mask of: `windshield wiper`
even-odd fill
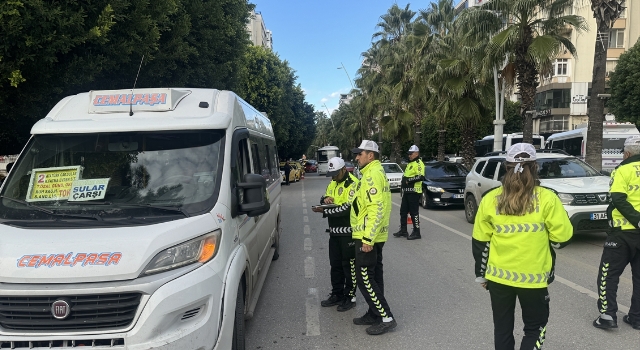
[[[190,215],[181,207],[169,206],[165,206],[155,205],[147,203],[142,204],[142,203],[112,203],[117,206],[123,206],[147,208],[151,208],[182,213],[185,217],[190,217]],[[105,204],[113,204],[109,202],[108,202],[102,202]]]
[[[86,201],[88,202],[71,202],[73,203],[77,203],[85,205],[114,205],[120,207],[132,207],[151,208],[169,211],[180,212],[186,217],[191,217],[182,207],[166,206],[162,206],[145,203],[125,203],[104,201],[98,202]]]
[[[96,215],[69,214],[55,212],[55,211],[44,208],[34,205],[29,202],[22,200],[1,195],[0,198],[9,200],[18,203],[22,204],[26,206],[37,210],[53,216],[62,217],[89,219],[100,221],[102,221],[102,218]]]

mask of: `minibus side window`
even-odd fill
[[[237,182],[243,182],[245,175],[250,173],[250,165],[249,154],[247,144],[247,139],[243,139],[239,141],[239,144],[237,158],[237,166],[236,170]],[[239,203],[243,203],[244,197],[244,191],[238,191],[238,197]]]
[[[273,169],[271,166],[271,156],[269,153],[269,145],[264,145],[265,154],[267,157],[267,174],[269,174],[268,181],[268,182],[272,182],[273,180]]]
[[[274,180],[275,181],[279,182],[281,181],[281,177],[279,169],[279,160],[277,151],[277,147],[273,144],[273,152],[274,150],[273,157],[274,163],[272,168],[272,172]]]
[[[260,163],[260,159],[259,148],[257,143],[252,142],[252,153],[253,169],[253,173],[261,175],[262,168]]]

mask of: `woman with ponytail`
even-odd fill
[[[518,143],[508,149],[505,165],[506,171],[501,186],[486,193],[479,206],[473,230],[472,249],[475,262],[476,281],[490,293],[494,325],[495,350],[514,350],[515,342],[513,333],[516,298],[520,303],[524,325],[524,335],[519,349],[541,349],[545,339],[550,300],[547,287],[553,280],[555,254],[553,250],[561,248],[566,245],[572,236],[573,229],[562,203],[554,192],[540,186],[536,158],[536,149],[530,144]]]

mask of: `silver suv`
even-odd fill
[[[561,200],[574,228],[574,232],[583,231],[603,231],[609,228],[606,209],[608,205],[609,177],[602,174],[578,158],[561,153],[545,153],[551,150],[538,150],[537,159],[541,185],[555,192]],[[500,180],[506,172],[504,165],[505,157],[505,152],[493,152],[484,157],[478,157],[466,179],[465,192],[465,210],[466,218],[469,223],[474,222],[479,202],[486,192],[501,185]],[[555,150],[552,152],[563,152]]]

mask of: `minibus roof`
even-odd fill
[[[56,104],[46,117],[38,121],[32,128],[31,134],[57,134],[111,132],[187,130],[210,129],[225,129],[232,125],[245,127],[273,137],[272,125],[266,115],[257,111],[233,92],[210,89],[172,88],[153,88],[151,89],[117,90],[92,91],[66,97]]]

